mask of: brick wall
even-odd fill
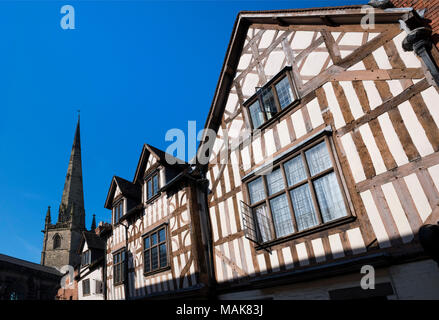
[[[78,300],[78,283],[75,279],[72,284],[70,281],[70,277],[66,277],[65,281],[65,288],[60,288],[58,291],[56,298],[58,300]],[[74,271],[74,276],[75,278],[78,274],[78,270],[76,268]]]
[[[439,48],[439,0],[392,0],[392,3],[397,7],[412,7],[415,9],[422,9],[426,8],[427,10],[425,17],[427,20],[431,20],[430,25],[435,35],[433,39],[437,47]]]

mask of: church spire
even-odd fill
[[[93,217],[91,227],[91,231],[95,231],[96,227],[96,223],[95,214],[93,214]]]
[[[81,154],[80,131],[80,119],[78,114],[78,120],[77,124],[72,148],[67,172],[64,187],[60,208],[58,221],[61,222],[71,221],[74,226],[84,229],[85,227],[84,203],[83,188]]]

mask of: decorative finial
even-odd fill
[[[50,224],[51,222],[51,215],[50,208],[52,207],[48,206],[48,209],[46,215],[46,224]]]

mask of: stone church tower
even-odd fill
[[[80,130],[79,117],[75,134],[69,163],[61,202],[58,215],[58,220],[56,224],[51,224],[51,214],[50,207],[48,208],[45,221],[43,249],[41,259],[41,264],[46,266],[61,267],[65,265],[70,265],[74,266],[80,262],[80,257],[77,251],[80,242],[82,231],[86,230],[85,225],[85,217],[81,159]]]

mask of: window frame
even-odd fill
[[[143,270],[144,276],[146,276],[162,272],[171,269],[170,252],[169,226],[168,223],[164,223],[142,235],[142,248]],[[157,247],[157,251],[158,267],[157,269],[152,270],[152,256],[153,255],[149,254],[149,260],[150,270],[146,272],[145,253],[148,249],[150,253],[153,247]],[[159,247],[163,244],[167,245],[166,246],[166,266],[160,267],[160,251]],[[157,234],[157,245],[151,246],[147,249],[145,249],[145,238],[151,238],[152,234]],[[165,230],[166,240],[162,242],[158,242],[158,233],[163,229]]]
[[[122,198],[116,201],[114,205],[113,203],[113,225],[117,225],[125,213],[125,204],[123,196]],[[117,212],[116,208],[121,208],[120,215],[116,220],[117,216],[116,212]]]
[[[89,250],[85,250],[87,251],[82,252],[81,257],[81,267],[84,267],[90,265],[91,261],[91,251]],[[85,254],[86,255],[88,255],[88,260],[84,262],[87,262],[83,264]]]
[[[127,256],[127,252],[124,247],[112,253],[113,257],[113,282],[114,286],[117,286],[125,283],[126,263]],[[122,265],[121,272],[121,276],[119,280],[120,281],[116,281],[116,264],[114,263],[116,254],[117,255],[122,255],[123,252],[124,254],[124,259],[117,263],[117,265]]]
[[[161,184],[160,177],[160,170],[155,170],[145,177],[146,200],[146,202],[150,202],[154,200],[160,193]],[[155,187],[154,180],[155,176],[156,178],[157,176],[157,189],[155,194],[154,192]],[[151,196],[149,196],[149,182],[151,182],[151,190],[152,188]]]
[[[89,296],[91,293],[90,280],[89,278],[82,280],[82,295],[85,296]],[[88,292],[85,292],[85,287],[86,287],[85,285],[87,282],[88,286],[87,284]]]
[[[300,97],[293,78],[291,72],[292,68],[290,66],[286,66],[268,82],[264,86],[259,88],[256,93],[244,102],[244,108],[246,111],[249,122],[251,129],[256,130],[261,130],[269,125],[273,121],[292,108],[298,105],[300,101]],[[281,107],[276,87],[277,84],[286,77],[290,85],[291,90],[293,94],[293,99],[288,105],[283,108]],[[265,90],[270,89],[271,89],[274,99],[277,112],[269,119],[267,118],[266,111],[262,110],[264,106],[262,97]],[[264,120],[259,127],[255,127],[253,120],[251,115],[250,108],[257,100],[259,103],[259,108]]]
[[[341,174],[341,169],[338,160],[335,156],[335,152],[331,137],[327,134],[323,134],[316,137],[298,149],[286,155],[273,165],[273,171],[280,168],[284,184],[284,189],[270,195],[269,196],[267,179],[265,175],[255,175],[243,181],[247,195],[248,206],[250,207],[253,219],[257,229],[257,236],[260,244],[256,249],[262,249],[275,244],[287,241],[312,233],[318,232],[342,223],[350,222],[356,219],[352,206],[350,204],[350,197],[344,180]],[[324,223],[321,211],[313,183],[316,180],[334,171],[346,211],[346,215]],[[309,186],[313,205],[318,222],[317,225],[299,231],[297,225],[296,218],[290,193],[294,189],[306,184]],[[286,194],[290,214],[294,232],[281,237],[277,237],[273,216],[269,201],[283,194]],[[309,170],[308,164],[304,153],[322,142],[325,142],[332,166],[312,176]],[[289,187],[284,165],[289,161],[297,156],[301,156],[307,178]],[[270,222],[269,225],[272,240],[261,242],[261,233],[259,223],[253,211],[261,205],[265,205]],[[262,177],[263,188],[264,187],[265,198],[255,203],[251,203],[249,187],[249,183]]]

